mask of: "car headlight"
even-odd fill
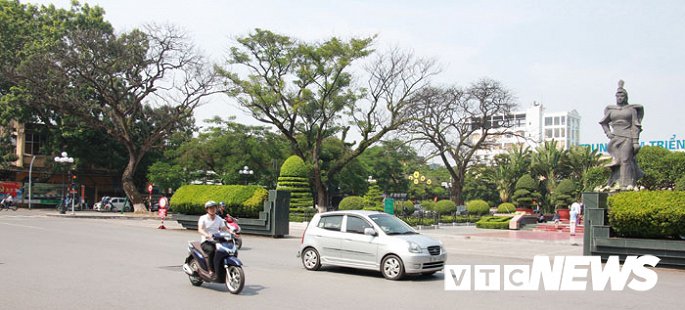
[[[422,251],[421,247],[416,243],[411,241],[408,241],[409,245],[409,247],[408,249],[410,253],[421,253]]]

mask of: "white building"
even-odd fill
[[[490,162],[496,155],[504,153],[511,149],[513,145],[524,145],[529,147],[533,150],[543,142],[555,140],[560,149],[568,149],[572,146],[579,144],[580,121],[581,117],[575,109],[568,112],[546,112],[542,104],[535,102],[525,110],[513,112],[505,116],[493,116],[490,121],[494,128],[501,128],[502,132],[506,130],[508,134],[491,136],[486,143],[486,149],[475,152],[476,160],[483,163]],[[473,136],[474,141],[480,136]]]

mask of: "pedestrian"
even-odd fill
[[[575,236],[577,221],[578,223],[578,216],[580,213],[580,207],[581,209],[580,203],[576,202],[573,202],[571,206],[569,211],[570,215],[570,234],[571,236]]]

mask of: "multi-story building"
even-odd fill
[[[504,134],[491,136],[486,142],[486,148],[475,152],[476,160],[482,163],[491,162],[496,155],[504,153],[511,149],[513,145],[520,145],[527,146],[533,149],[546,141],[557,141],[557,146],[561,149],[568,149],[572,146],[579,144],[580,116],[576,109],[568,112],[546,112],[542,104],[534,102],[526,110],[512,112],[507,115],[500,115],[492,116],[489,122],[490,127]],[[478,139],[479,135],[473,135],[472,139]]]

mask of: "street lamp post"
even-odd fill
[[[68,165],[73,163],[74,162],[74,158],[72,157],[68,157],[68,156],[67,152],[62,152],[59,157],[55,157],[54,160],[56,163],[61,164]],[[63,177],[63,185],[62,189],[63,193],[62,198],[62,202],[63,204],[66,200],[66,195],[65,180]],[[63,206],[60,211],[61,215],[62,214],[66,213],[66,205],[63,205]],[[72,214],[74,214],[74,209],[73,200],[72,203]]]
[[[35,160],[36,156],[34,154],[30,163],[29,172],[29,179],[28,198],[28,208],[31,209],[32,205],[31,201],[32,179],[32,170],[33,164]]]
[[[413,174],[408,176],[408,179],[415,185],[424,184],[424,194],[423,198],[425,199],[425,195],[427,194],[427,186],[432,184],[432,180],[423,175],[418,171],[414,171],[414,173]],[[422,220],[424,215],[424,211],[420,211],[419,214],[419,224],[422,225]]]
[[[242,169],[238,171],[240,175],[244,178],[245,178],[245,185],[247,185],[249,176],[254,174],[254,171],[250,169],[249,168],[246,164]]]

